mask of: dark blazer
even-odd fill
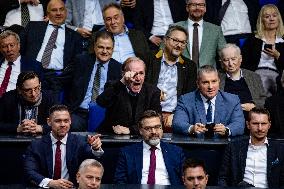
[[[229,143],[224,153],[223,160],[220,170],[218,182],[219,186],[236,186],[242,181],[243,181],[245,170],[247,154],[249,142],[249,138],[248,137],[242,138],[233,142]],[[269,188],[278,188],[284,186],[284,173],[283,150],[283,146],[276,141],[269,140],[268,144],[267,153],[267,179]]]
[[[151,32],[154,20],[154,0],[137,0],[136,3],[135,9],[135,14],[133,14],[133,18],[134,24],[136,29],[143,31],[144,34],[147,39],[152,35]],[[188,16],[188,14],[186,11],[186,5],[184,0],[177,0],[171,1],[173,0],[168,0],[168,2],[171,13],[172,18],[174,23],[184,20],[186,20]]]
[[[71,88],[66,95],[65,101],[64,102],[70,109],[72,111],[76,110],[80,105],[84,99],[84,98],[86,94],[89,83],[93,69],[93,67],[96,61],[96,57],[92,54],[93,55],[87,54],[81,54],[83,55],[78,55],[75,60],[75,67],[73,72],[72,75],[70,74],[72,78],[72,82],[68,86]],[[121,64],[115,60],[114,59],[110,59],[108,67],[107,76],[107,82],[119,80],[121,77]]]
[[[48,24],[48,22],[40,21],[32,21],[34,22],[29,22],[25,29],[21,34],[20,36],[21,40],[21,54],[27,57],[32,59],[36,59],[39,52],[41,48],[44,38]],[[81,53],[82,51],[82,46],[81,39],[80,35],[76,32],[66,27],[65,28],[65,40],[63,56],[63,64],[64,69],[66,68],[75,57],[76,55]]]
[[[242,65],[241,67],[249,70],[254,71],[257,69],[261,56],[262,48],[263,41],[260,39],[253,36],[253,37],[247,39],[244,44],[242,50]],[[275,48],[280,52],[280,56],[278,60],[275,59],[275,62],[277,70],[280,72],[284,69],[284,63],[283,65],[284,59],[284,43],[276,43],[276,47]]]
[[[20,117],[19,106],[20,100],[16,90],[12,90],[4,94],[0,100],[0,132],[3,133],[7,133],[16,134],[18,125],[20,122]],[[45,133],[50,130],[48,125],[47,124],[47,120],[49,113],[49,108],[56,103],[52,95],[46,92],[42,92],[42,99],[41,103],[38,108],[38,121],[37,123],[44,126],[44,133]]]
[[[187,93],[196,89],[196,85],[197,69],[196,64],[192,61],[182,56],[178,58],[177,67],[178,76],[177,87],[177,95],[178,97],[183,94]],[[152,62],[149,64],[147,64],[147,68],[146,81],[156,86],[157,86],[160,72],[161,68],[161,61],[163,53],[162,49],[159,52],[155,52],[152,57]]]
[[[132,120],[134,111],[131,106],[131,102],[130,95],[127,91],[126,86],[119,81],[118,81],[105,88],[104,92],[98,96],[96,101],[98,105],[102,106],[102,107],[106,108],[106,113],[104,121],[101,124],[98,129],[98,132],[107,133],[113,133],[112,126],[119,125],[126,126],[124,127],[129,127],[131,134],[139,134],[138,129],[136,124],[138,120],[145,110],[154,110],[161,113],[160,96],[160,90],[156,87],[146,83],[144,83],[141,90],[138,95],[137,104],[134,117],[135,117],[135,125],[132,125]]]
[[[41,138],[32,141],[30,145],[27,149],[24,156],[24,170],[25,180],[27,184],[36,185],[37,187],[44,178],[48,178],[52,179],[53,171],[53,160],[52,143],[51,138],[49,133]],[[82,137],[82,136],[69,133],[68,136],[66,146],[66,165],[68,170],[69,176],[69,180],[75,184],[76,184],[76,175],[79,166],[82,161],[89,158],[94,158],[94,154],[93,156],[90,145],[87,143],[86,138]]]
[[[204,20],[217,25],[220,25],[219,18],[219,11],[222,5],[222,0],[206,0],[206,12],[204,16]],[[252,32],[256,29],[256,23],[259,11],[260,11],[259,1],[257,0],[243,0],[246,5],[248,9],[248,13],[249,21],[251,26]]]
[[[122,148],[119,154],[118,159],[117,165],[114,177],[114,182],[120,184],[139,184],[141,183],[143,163],[143,143],[141,142]],[[171,144],[166,143],[161,141],[160,143],[166,168],[168,173],[171,185],[182,185],[182,165],[185,158],[183,152],[181,148]]]

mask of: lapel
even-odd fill
[[[226,77],[226,73],[224,72],[223,71],[223,70],[219,72],[220,82],[220,90],[224,90]]]
[[[204,51],[204,49],[207,49],[206,46],[208,43],[207,39],[208,41],[210,38],[210,34],[211,34],[208,27],[207,23],[204,20],[203,22],[203,27],[202,38],[201,45],[200,49],[199,62],[203,62],[200,59],[205,55],[206,55],[206,51],[205,52]],[[203,51],[204,53],[205,53],[203,56]],[[202,66],[201,64],[200,66]]]
[[[198,90],[196,90],[195,93],[195,105],[197,112],[198,116],[199,114],[199,119],[201,120],[195,120],[196,122],[200,122],[204,124],[206,124],[207,120],[206,122],[206,114],[203,102],[201,98],[200,94]]]
[[[153,65],[153,70],[152,68],[153,73],[152,73],[151,77],[153,77],[153,83],[158,84],[158,81],[161,68],[161,61],[163,54],[163,50],[160,50],[155,56],[155,57],[152,67]]]
[[[191,59],[190,44],[188,43],[185,50],[184,51],[183,55],[186,57],[188,57],[188,59]],[[181,26],[184,27],[188,32],[188,21],[185,21],[181,23]]]
[[[84,94],[86,93],[89,83],[89,82],[91,79],[91,77],[92,73],[96,58],[95,59],[94,54],[91,55],[90,54],[86,60],[85,58],[86,62],[80,62],[85,64],[85,67],[82,67],[83,70],[85,70],[85,73],[82,74],[82,77],[84,77],[83,82],[84,82],[82,87],[83,87]]]
[[[171,160],[172,162],[171,155],[173,155],[168,153],[168,148],[166,144],[161,141],[160,145],[161,147],[162,152],[164,161],[167,171],[169,175],[169,179],[173,177],[170,176],[171,172],[172,168],[171,170],[170,165],[172,165]],[[170,182],[172,183],[171,180]]]
[[[277,149],[276,151],[276,146],[274,145],[273,144],[270,140],[269,143],[267,150],[267,176],[268,178],[271,174],[272,164],[272,162],[276,160],[275,158],[278,158]]]
[[[247,154],[249,142],[249,138],[246,138],[240,142],[241,143],[237,145],[240,145],[240,149],[239,154],[235,154],[239,156],[238,161],[239,159],[238,165],[242,166],[241,167],[241,174],[243,178],[243,176],[245,171],[246,163]]]
[[[248,72],[244,69],[242,69],[242,73],[245,81],[246,82],[250,92],[251,92],[252,97],[254,98],[253,96],[254,92],[253,92],[255,88],[252,87],[256,85],[255,84],[253,81],[254,81],[252,77],[251,78],[249,74],[248,76]]]
[[[47,167],[48,171],[49,178],[52,178],[53,172],[53,159],[52,144],[51,140],[50,133],[46,135],[42,138],[43,144],[42,148],[45,149],[44,152],[46,154],[43,154],[46,158]]]
[[[138,44],[136,39],[135,41],[136,38],[134,30],[130,29],[127,31],[129,31],[128,33],[129,39],[130,41],[135,55],[136,55],[140,53],[136,51],[139,51],[140,47],[139,42]],[[145,50],[144,48],[143,50]]]
[[[222,123],[221,117],[226,117],[222,115],[226,112],[226,108],[224,103],[223,100],[222,96],[220,91],[218,91],[218,93],[216,97],[215,106],[214,121],[216,123]]]
[[[70,53],[72,52],[69,52],[70,48],[70,44],[71,46],[70,42],[72,42],[72,35],[71,31],[72,32],[70,28],[69,30],[69,28],[65,26],[65,41],[63,53],[63,66],[65,69],[67,62],[69,56],[70,58]],[[75,47],[78,48],[80,47]]]
[[[134,155],[134,160],[136,168],[136,172],[139,183],[140,182],[142,178],[142,174],[143,162],[143,142],[141,142],[137,144],[136,147],[136,153],[133,153],[137,155]]]
[[[135,117],[135,121],[137,121],[139,119],[138,114],[139,116],[140,114],[141,116],[144,111],[145,101],[147,95],[148,97],[148,94],[146,94],[145,89],[145,83],[144,85],[143,83],[142,88],[139,94],[138,95],[137,103],[136,108],[135,114],[136,113]],[[141,111],[141,114],[140,113]]]
[[[74,154],[75,155],[77,154],[72,153],[72,152],[76,151],[72,149],[77,145],[74,142],[76,141],[72,139],[74,138],[73,135],[70,133],[68,133],[68,135],[66,145],[66,157],[65,155],[66,161],[66,165],[68,170],[72,170],[69,168],[74,165],[72,165],[70,164]]]

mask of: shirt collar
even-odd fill
[[[60,25],[59,28],[64,29],[65,27],[65,23],[64,23]],[[53,24],[50,20],[48,24],[51,25],[55,25],[57,24]]]
[[[21,55],[13,62],[12,66],[18,64],[20,64],[21,56]],[[8,64],[9,61],[5,59],[4,64]]]
[[[266,136],[264,143],[262,144],[265,145],[269,146],[268,140]],[[256,145],[253,145],[251,139],[251,135],[249,141],[249,146],[254,146]]]
[[[176,65],[177,61],[178,63],[178,58],[176,59],[174,64],[171,64],[171,65],[166,62],[164,52],[161,60],[161,62],[168,66],[172,66]]]
[[[124,32],[114,35],[115,36],[121,36],[125,34],[127,34],[128,36],[129,30],[128,28],[125,24],[124,27]]]
[[[58,141],[52,134],[52,132],[50,133],[52,144],[53,145]],[[67,141],[68,133],[67,133],[64,138],[60,140],[61,142],[62,143],[66,145]]]
[[[149,149],[152,147],[143,140],[143,149],[151,150]],[[156,146],[155,147],[160,150],[161,150],[161,148],[160,143]]]
[[[207,103],[208,99],[206,98],[200,93],[202,100],[204,104]],[[215,97],[210,100],[213,105],[215,105],[216,98],[217,94]]]
[[[240,77],[236,79],[235,78],[235,82],[237,80],[241,80],[239,79],[243,78],[243,73],[241,69],[240,70]],[[229,79],[233,80],[233,79],[230,78],[232,77],[227,73],[226,74],[227,78],[229,78]]]
[[[190,27],[194,27],[193,26],[194,23],[198,23],[200,28],[201,27],[203,26],[203,21],[204,23],[203,19],[199,20],[201,21],[195,22],[188,18],[188,24]]]
[[[104,63],[103,63],[97,59],[96,60],[95,65],[98,66],[98,64],[102,63],[102,67],[105,68],[106,68],[106,67],[109,63],[109,61],[108,61]]]

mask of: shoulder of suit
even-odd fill
[[[221,27],[212,23],[204,21],[203,24],[205,26],[212,29],[217,30],[221,30]]]

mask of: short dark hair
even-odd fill
[[[23,71],[25,72],[21,72],[18,76],[16,86],[19,90],[20,89],[23,87],[23,83],[27,80],[34,79],[34,78],[38,78],[39,79],[39,83],[40,81],[39,77],[35,72],[31,71]]]
[[[247,121],[249,122],[251,119],[251,117],[253,113],[258,114],[264,114],[268,116],[268,120],[269,122],[271,121],[270,112],[265,108],[259,107],[255,107],[253,108],[249,111]]]
[[[142,128],[143,122],[145,119],[150,118],[154,118],[156,117],[160,119],[161,125],[162,123],[162,118],[161,114],[153,110],[146,110],[139,119],[138,122],[138,128]]]
[[[53,105],[49,110],[49,116],[56,111],[65,111],[69,112],[70,115],[70,112],[67,106],[62,104],[55,104],[57,105]]]
[[[186,29],[185,28],[178,25],[170,25],[165,35],[166,36],[170,36],[173,31],[179,31],[183,32],[186,36],[186,40],[188,40],[188,33]]]
[[[103,39],[111,39],[113,43],[113,47],[115,42],[114,39],[113,34],[109,32],[106,30],[100,30],[92,34],[92,36],[90,40],[90,42],[89,53],[93,53],[94,52],[94,48],[95,44],[98,40],[98,39],[102,38]]]
[[[122,7],[121,8],[120,4],[116,3],[110,3],[106,5],[105,5],[102,10],[103,17],[104,19],[104,14],[107,9],[111,8],[115,8],[121,11],[122,15],[123,14]]]
[[[185,160],[182,167],[183,174],[184,176],[185,172],[188,168],[192,168],[201,167],[203,168],[205,174],[207,174],[207,173],[204,161],[200,159],[197,159],[189,158]]]

